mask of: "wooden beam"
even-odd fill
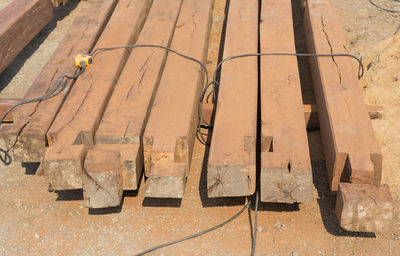
[[[352,182],[379,185],[381,180],[382,156],[379,145],[376,139],[360,87],[358,83],[357,74],[353,66],[353,60],[347,57],[311,58],[310,61],[316,99],[324,153],[326,158],[329,182],[331,190],[336,191],[340,181],[348,181]],[[347,44],[335,8],[330,0],[324,1],[308,0],[305,13],[305,30],[309,52],[318,54],[329,53],[348,53]]]
[[[307,129],[319,129],[318,110],[316,105],[305,104],[303,105],[304,109],[304,113]],[[384,110],[382,106],[379,106],[367,105],[367,108],[369,116],[371,120],[377,119],[379,120],[383,118],[383,112]]]
[[[20,102],[21,102],[22,99],[10,98],[0,98],[0,118],[2,118],[7,111],[14,105]],[[13,115],[14,110],[12,110],[6,117],[3,122],[14,122]]]
[[[145,131],[143,141],[144,147],[145,169],[147,178],[144,196],[152,197],[182,198],[191,160],[198,118],[197,107],[203,83],[203,71],[198,64],[174,54],[169,53]],[[208,42],[212,19],[213,0],[185,0],[182,5],[171,46],[171,48],[205,63],[207,54]]]
[[[319,127],[318,114],[317,106],[315,105],[307,104],[303,104],[304,112],[305,122],[307,129],[318,129]],[[382,106],[368,105],[367,106],[368,112],[371,120],[381,120],[383,117],[384,108]],[[204,118],[208,123],[212,123],[212,117],[214,110],[214,104],[210,103],[203,103],[202,110],[202,114]],[[205,122],[201,122],[202,125],[205,125]]]
[[[376,186],[368,184],[340,183],[338,190],[336,204],[336,215],[339,221],[341,227],[349,231],[364,232],[377,232],[384,233],[389,231],[392,229],[394,216],[394,203],[388,185]]]
[[[311,164],[310,160],[301,89],[297,58],[292,56],[284,57],[267,56],[269,57],[261,57],[260,68],[261,82],[260,86],[261,112],[261,163],[260,186],[260,199],[264,202],[279,202],[288,203],[312,201],[313,197],[312,191],[313,185]],[[291,53],[296,51],[293,27],[292,8],[292,0],[277,1],[273,0],[263,0],[261,8],[260,39],[260,52],[284,52]]]
[[[101,158],[105,151],[113,150],[121,154],[121,158],[108,159],[107,162],[120,161],[123,166],[122,171],[122,189],[127,190],[136,190],[143,168],[143,156],[142,137],[144,129],[162,73],[167,55],[166,50],[151,48],[134,48],[130,55],[113,92],[95,136],[95,150],[89,150],[89,154],[96,158]],[[153,44],[169,47],[172,38],[182,2],[182,0],[155,0],[136,44]],[[103,187],[110,193],[114,193],[113,198],[118,198],[118,190],[113,189],[114,184],[118,184],[119,176],[109,175],[102,180],[109,179]],[[116,206],[108,200],[97,200],[96,205],[86,205],[92,208],[102,208]],[[84,182],[84,196],[86,191]]]
[[[57,84],[62,74],[66,74],[70,75],[75,73],[76,69],[72,63],[76,55],[91,52],[98,39],[109,19],[117,1],[115,0],[90,0],[80,12],[48,62],[45,66],[24,97],[24,99],[31,99],[42,96],[54,88]],[[13,116],[15,124],[5,127],[0,130],[0,138],[4,140],[8,148],[11,148],[11,153],[14,159],[20,161],[33,162],[37,162],[41,161],[47,144],[46,135],[49,128],[74,82],[75,81],[68,81],[64,90],[59,95],[44,101],[31,103],[15,108]]]
[[[89,208],[95,208],[114,207],[120,205],[123,193],[122,180],[122,165],[120,161],[121,156],[119,150],[99,150],[95,149],[89,151],[84,164],[83,185],[84,205]]]
[[[252,57],[233,60],[224,64],[221,73],[221,81],[219,87],[215,119],[208,162],[207,181],[208,197],[243,196],[253,194],[255,190],[256,178],[256,150],[258,75],[257,57]],[[249,53],[254,53],[258,51],[258,0],[243,1],[239,0],[231,0],[229,8],[224,49],[224,58],[234,55]]]
[[[0,74],[8,66],[21,51],[43,28],[46,25],[53,19],[53,9],[49,0],[15,0],[0,11]]]
[[[86,72],[81,75],[72,89],[47,134],[49,145],[42,162],[44,172],[48,177],[53,188],[57,190],[82,188],[82,165],[88,149],[94,148],[94,135],[116,83],[129,54],[127,49],[100,52],[95,58],[94,65],[87,68]],[[116,7],[104,31],[96,44],[96,48],[134,44],[143,26],[152,2],[151,0],[121,0]]]

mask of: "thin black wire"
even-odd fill
[[[256,195],[255,210],[254,228],[254,232],[253,237],[251,251],[251,256],[253,256],[255,255],[256,247],[257,231],[258,213],[259,197],[259,193],[260,192],[256,191]]]
[[[49,99],[56,96],[62,92],[65,88],[68,81],[64,79],[76,79],[85,71],[85,67],[79,69],[77,69],[75,73],[76,74],[72,76],[64,74],[62,75],[60,80],[54,88],[50,91],[44,95],[36,98],[25,100],[22,101],[15,104],[8,109],[5,113],[0,120],[0,126],[2,125],[5,119],[10,112],[17,107],[26,104],[40,101]],[[9,153],[10,149],[16,144],[16,140],[14,144],[12,147],[5,149],[0,148],[0,159],[5,165],[10,165],[12,161],[12,159]],[[4,156],[4,158],[1,154],[3,152]]]
[[[159,48],[177,54],[177,55],[197,63],[201,66],[206,77],[204,87],[207,88],[210,86],[209,81],[209,74],[207,69],[205,65],[199,60],[189,56],[176,51],[168,47],[163,46],[159,45],[147,44],[144,44],[140,45],[131,45],[111,47],[98,48],[93,51],[90,55],[90,56],[95,57],[97,53],[98,52],[102,51],[106,51],[118,49],[135,48]],[[200,142],[205,145],[207,144],[206,140],[201,132],[201,129],[200,124],[202,120],[206,126],[209,127],[212,126],[207,122],[209,121],[205,120],[202,114],[202,104],[204,97],[204,91],[201,95],[200,100],[198,106],[198,116],[199,118],[197,128],[197,136]]]
[[[384,11],[392,13],[399,13],[400,11],[400,10],[394,10],[385,8],[378,5],[374,2],[371,0],[369,0],[370,3],[377,8]],[[393,0],[396,2],[400,2],[399,0]]]
[[[160,245],[154,247],[146,250],[137,254],[134,255],[136,256],[141,256],[151,252],[168,246],[185,241],[191,239],[195,238],[202,235],[222,227],[229,223],[241,215],[246,209],[250,207],[251,201],[249,201],[240,211],[233,216],[227,220],[215,226],[202,231],[192,235],[170,242]]]
[[[205,81],[205,85],[206,87],[209,83],[209,74],[207,68],[203,62],[197,59],[187,55],[183,54],[168,47],[163,46],[159,45],[145,44],[143,44],[139,45],[131,45],[121,46],[102,48],[98,48],[93,51],[90,55],[93,57],[95,57],[98,51],[105,51],[118,49],[129,48],[158,48],[163,49],[170,52],[199,64],[203,70],[204,73],[206,77]],[[199,116],[203,122],[207,125],[209,125],[209,123],[203,118],[201,108],[199,106],[198,111]]]
[[[213,86],[214,97],[212,101],[216,102],[216,95],[215,91],[217,90],[219,85],[218,81],[216,81],[216,77],[219,69],[221,69],[223,63],[234,59],[247,57],[266,56],[286,56],[309,57],[349,57],[354,59],[358,62],[359,66],[358,71],[358,78],[360,79],[364,74],[364,67],[362,63],[362,59],[350,54],[341,53],[335,54],[321,54],[299,53],[250,53],[248,54],[244,54],[231,56],[226,58],[222,60],[218,63],[213,75],[213,78],[211,82],[205,86],[202,92],[199,103],[199,114],[201,114],[201,105],[209,87]],[[208,145],[207,141],[202,134],[200,130],[201,130],[200,121],[197,127],[197,131],[199,134],[198,138],[203,145]],[[210,124],[202,119],[204,121],[206,128],[213,128]]]

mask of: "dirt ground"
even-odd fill
[[[143,199],[141,188],[136,192],[125,193],[122,206],[112,210],[90,211],[83,207],[82,191],[47,192],[48,185],[45,179],[34,174],[37,165],[16,162],[9,166],[0,168],[0,255],[132,255],[150,247],[182,237],[218,224],[238,212],[246,202],[245,198],[209,199],[206,195],[204,157],[207,153],[201,143],[196,143],[185,195],[182,201]],[[261,204],[258,218],[257,255],[400,255],[400,227],[398,218],[390,233],[377,235],[346,232],[339,227],[334,215],[334,198],[329,191],[319,132],[309,132],[309,144],[313,167],[314,199],[311,203],[289,205],[285,204]],[[383,182],[389,184],[398,210],[400,203],[400,119],[400,96],[399,80],[400,36],[393,37],[400,24],[400,14],[393,14],[381,11],[370,5],[368,0],[334,0],[353,54],[364,57],[366,72],[360,83],[367,103],[381,105],[385,107],[383,119],[372,121],[384,155]],[[49,58],[85,2],[71,0],[67,6],[56,9],[56,20],[50,24],[31,42],[4,73],[0,74],[0,97],[22,97]],[[252,209],[224,227],[195,239],[156,251],[148,255],[249,255],[251,239],[249,216],[255,217]],[[208,68],[213,71],[218,58],[222,24],[224,20],[225,0],[215,0],[214,21],[210,39]],[[304,103],[313,103],[313,98],[308,77],[303,74],[302,81]],[[301,11],[299,1],[294,0],[296,28],[301,28]],[[296,35],[299,52],[303,46],[301,33]],[[306,63],[301,62],[301,72],[307,73]],[[0,9],[6,5],[7,0],[0,0]],[[386,3],[390,0],[374,0],[378,3]]]

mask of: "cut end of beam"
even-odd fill
[[[262,153],[262,166],[269,166],[261,169],[260,181],[261,191],[261,202],[268,202],[291,203],[299,202],[299,203],[312,201],[313,197],[312,191],[313,185],[311,168],[303,167],[296,167],[288,161],[282,161],[279,154],[270,152],[266,153]]]
[[[115,150],[120,152],[120,160],[122,167],[122,180],[124,190],[135,190],[138,188],[138,184],[143,168],[143,154],[139,144],[97,144],[94,149],[103,150]]]
[[[51,147],[47,148],[44,158],[42,162],[43,167],[42,172],[49,180],[51,187],[55,190],[82,189],[82,170],[83,162],[87,152],[85,145],[73,145],[66,148],[60,149],[56,147]]]
[[[255,167],[254,165],[230,165],[228,166],[208,166],[207,185],[208,197],[228,197],[245,196],[253,194],[255,190],[256,179],[254,171]]]
[[[42,160],[44,153],[46,149],[46,140],[45,135],[40,132],[31,131],[19,133],[14,127],[10,127],[10,131],[6,129],[0,133],[0,139],[2,139],[7,147],[9,149],[14,160],[18,161],[31,162],[39,162]]]
[[[150,176],[146,182],[144,194],[143,193],[144,197],[163,198],[183,198],[184,191],[186,183],[186,177],[161,176]]]
[[[381,233],[388,232],[392,228],[394,216],[394,205],[392,197],[390,193],[388,185],[377,186],[366,184],[340,183],[337,195],[336,208],[336,215],[339,221],[341,227],[348,231],[365,232],[377,232]]]
[[[88,153],[85,161],[83,179],[83,191],[85,207],[92,208],[103,208],[119,206],[121,202],[123,193],[122,172],[122,165],[120,160],[121,156],[120,152],[116,150],[90,150]]]

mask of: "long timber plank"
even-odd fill
[[[167,59],[164,70],[150,114],[143,137],[145,165],[145,171],[147,178],[144,195],[148,197],[182,198],[190,165],[195,136],[198,117],[197,106],[202,88],[203,78],[202,68],[198,64],[176,55],[170,54]],[[173,40],[171,44],[171,48],[205,63],[208,46],[208,41],[212,20],[213,0],[184,0],[177,23]]]
[[[326,158],[327,168],[331,191],[337,191],[339,182],[344,181],[379,185],[381,180],[382,160],[382,155],[372,127],[367,108],[364,102],[363,95],[358,83],[357,74],[353,66],[353,60],[346,57],[334,57],[330,58],[310,58],[314,88],[317,104],[324,153]],[[305,29],[309,53],[348,53],[347,43],[342,30],[340,21],[336,13],[335,8],[330,0],[308,0],[305,12]]]
[[[108,21],[111,14],[115,7],[117,0],[92,0],[87,2],[76,18],[50,59],[37,78],[33,83],[24,97],[24,99],[31,99],[39,97],[46,94],[56,86],[62,74],[74,74],[76,69],[73,64],[74,58],[78,54],[90,52],[93,48]],[[70,80],[65,85],[65,89],[58,95],[45,101],[30,103],[19,107],[14,110],[14,124],[11,126],[3,127],[0,131],[0,137],[11,150],[12,155],[16,160],[30,162],[38,162],[42,159],[47,143],[46,134],[70,89],[75,82]]]
[[[279,202],[288,203],[312,201],[312,190],[313,186],[311,165],[308,144],[297,59],[293,56],[267,56],[261,57],[260,68],[261,81],[260,88],[261,110],[261,138],[262,142],[261,153],[260,200],[266,202]],[[293,25],[291,0],[263,0],[261,8],[260,39],[260,52],[284,52],[291,53],[295,52],[295,43]]]
[[[86,72],[79,77],[49,130],[47,136],[50,145],[46,150],[42,163],[44,174],[49,178],[51,186],[57,190],[82,188],[82,172],[83,162],[88,149],[93,148],[94,144],[94,135],[113,90],[129,54],[127,49],[100,52],[94,59],[94,65],[87,68]],[[120,0],[117,5],[104,31],[96,44],[96,48],[117,46],[131,44],[135,42],[140,32],[152,3],[152,0]]]
[[[0,11],[0,74],[9,65],[20,52],[42,29],[46,25],[52,20],[54,15],[52,6],[49,0],[15,0]]]
[[[232,60],[223,64],[219,88],[217,105],[208,164],[207,181],[208,197],[243,196],[253,194],[255,190],[256,178],[256,149],[258,77],[258,70],[257,57],[252,57]],[[249,53],[256,53],[258,49],[258,0],[231,0],[229,8],[224,49],[224,58],[234,55]]]
[[[143,156],[142,137],[151,107],[162,73],[167,55],[166,50],[151,48],[134,48],[131,53],[114,90],[95,136],[95,148],[91,154],[95,157],[103,155],[103,151],[114,150],[121,153],[121,159],[113,159],[123,161],[122,180],[122,186],[124,190],[136,190],[143,170]],[[183,0],[155,0],[136,44],[153,44],[169,47],[174,33],[175,27]],[[97,200],[98,197],[104,197],[104,193],[100,193],[96,191],[106,189],[115,192],[113,198],[118,198],[118,190],[112,189],[120,176],[108,174],[107,178],[115,181],[106,183],[97,190],[89,190],[93,192],[84,197],[93,199],[97,204],[91,204],[89,199],[87,206],[93,208],[103,208],[113,206],[110,200]],[[124,155],[125,149],[130,149],[128,153]],[[84,195],[86,191],[84,182]],[[109,171],[104,168],[105,173]],[[111,186],[110,190],[107,185]]]

